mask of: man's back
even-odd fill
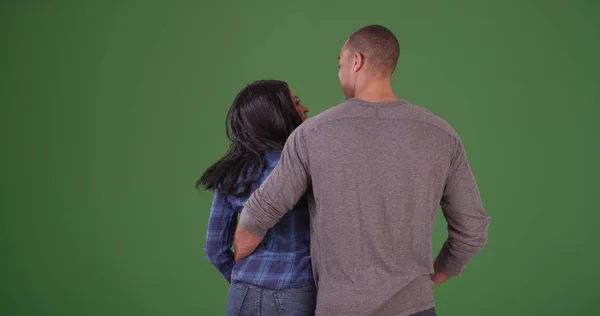
[[[433,265],[431,237],[436,213],[450,176],[463,151],[459,138],[447,123],[424,109],[401,101],[390,103],[369,103],[355,99],[350,100],[310,120],[299,128],[297,137],[304,137],[309,164],[314,199],[311,199],[311,246],[314,271],[318,286],[317,315],[407,315],[433,307],[432,282]],[[458,198],[467,203],[455,205],[461,209],[445,209],[456,219],[461,216],[474,217],[470,220],[459,219],[460,225],[469,225],[468,250],[474,252],[484,245],[488,218],[484,212],[471,172],[463,167],[455,171],[469,174],[453,175],[461,180],[452,190],[460,190]],[[472,254],[461,254],[461,249],[457,247],[458,262],[467,261]]]
[[[464,266],[486,243],[489,218],[485,212],[460,139],[446,122],[425,110],[397,99],[390,82],[399,57],[399,42],[390,30],[380,25],[368,25],[354,32],[343,45],[338,61],[338,78],[347,101],[302,124],[288,138],[279,163],[267,179],[245,204],[235,237],[236,260],[246,257],[257,248],[266,232],[310,189],[309,198],[311,217],[311,252],[315,277],[318,286],[317,315],[403,316],[431,309],[434,305],[432,289],[452,276],[458,275]],[[433,264],[431,237],[437,206],[442,206],[448,225],[448,237]]]
[[[311,215],[311,253],[318,294],[316,315],[321,316],[399,316],[410,315],[433,307],[433,264],[431,238],[437,206],[441,206],[448,223],[448,238],[435,262],[441,272],[453,276],[458,275],[466,263],[485,245],[489,220],[483,208],[477,187],[459,138],[446,122],[425,110],[402,101],[387,103],[372,103],[351,99],[306,122],[294,131],[286,143],[280,161],[268,178],[246,203],[239,225],[253,236],[262,236],[310,187],[309,204]]]

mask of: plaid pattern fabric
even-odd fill
[[[232,246],[234,234],[239,215],[247,198],[237,198],[233,196],[225,196],[216,191],[215,193],[209,219],[205,248],[205,254],[208,259],[228,282],[239,281],[270,289],[282,289],[301,286],[314,282],[310,257],[310,238],[309,215],[307,204],[304,198],[274,226],[268,231],[261,244],[253,254],[234,265]],[[280,152],[273,152],[265,155],[265,163],[259,178],[251,185],[251,192],[257,189],[268,176],[279,161]]]

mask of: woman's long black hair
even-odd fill
[[[287,83],[275,80],[262,80],[253,82],[240,91],[233,102],[226,119],[227,135],[231,143],[228,151],[225,156],[208,168],[195,184],[197,188],[203,187],[208,190],[216,190],[225,195],[234,195],[238,197],[245,197],[249,195],[251,183],[256,181],[263,168],[265,152],[282,150],[287,139],[294,129],[303,122],[295,108]]]

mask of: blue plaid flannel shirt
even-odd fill
[[[307,204],[304,198],[273,227],[268,231],[262,242],[255,252],[235,265],[232,247],[234,235],[239,215],[247,198],[237,198],[233,196],[225,196],[216,191],[210,214],[204,251],[207,258],[212,264],[223,276],[229,283],[237,281],[275,290],[296,287],[309,284],[314,282],[311,264],[310,251],[310,237],[309,214]],[[251,192],[257,189],[268,176],[279,161],[281,152],[272,152],[265,155],[265,165],[258,179],[251,187]]]

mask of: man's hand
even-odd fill
[[[241,225],[237,225],[237,227],[234,239],[234,260],[236,264],[242,259],[248,256],[255,251],[260,244],[264,237],[258,237],[251,234],[244,230]]]
[[[434,287],[436,287],[438,286],[446,281],[451,278],[451,276],[441,271],[435,263],[434,261],[434,274],[431,278],[431,279],[434,283]]]

